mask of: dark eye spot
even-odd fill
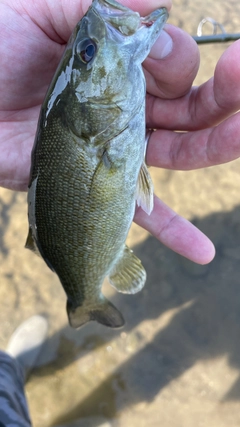
[[[88,63],[94,58],[96,51],[96,45],[94,41],[90,39],[86,39],[82,41],[77,45],[77,52],[81,59],[84,63]]]

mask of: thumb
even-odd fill
[[[148,57],[143,64],[144,68],[146,71],[147,89],[148,93],[166,99],[177,98],[186,94],[190,89],[194,79],[198,71],[200,58],[197,44],[190,35],[180,29],[169,24],[167,24],[152,48]]]

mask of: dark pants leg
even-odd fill
[[[20,365],[14,359],[4,352],[0,351],[0,427],[31,427],[31,423],[26,399],[24,389],[24,376]]]

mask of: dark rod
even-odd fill
[[[240,39],[240,33],[223,33],[221,34],[197,36],[193,36],[193,38],[196,42],[197,44],[214,43],[224,42],[235,41],[239,39]]]

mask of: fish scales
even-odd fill
[[[145,18],[112,0],[94,0],[85,17],[80,21],[75,29],[51,84],[42,107],[33,151],[28,196],[29,214],[29,234],[25,246],[41,255],[50,268],[57,273],[67,296],[67,308],[70,325],[78,327],[91,320],[113,327],[121,326],[124,322],[122,315],[100,292],[104,278],[108,275],[111,284],[120,292],[135,293],[143,287],[146,279],[146,273],[140,261],[124,244],[134,215],[136,201],[146,212],[151,213],[153,201],[152,183],[144,162],[145,146],[145,82],[141,65],[158,35],[167,17],[167,9],[160,9]]]

